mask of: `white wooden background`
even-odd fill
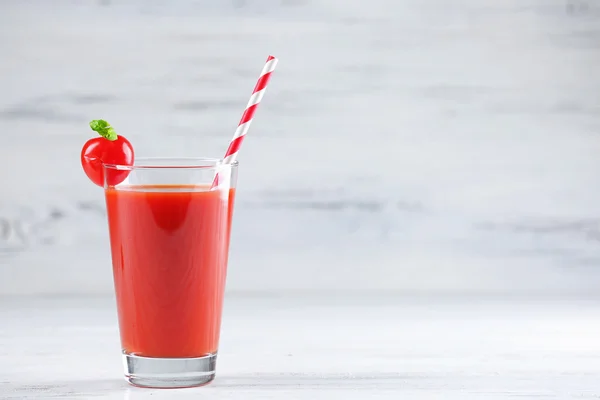
[[[231,291],[343,291],[544,294],[597,292],[600,282],[600,5],[597,1],[532,0],[371,0],[320,0],[150,1],[4,0],[0,8],[0,294],[111,293],[112,282],[102,193],[85,179],[79,164],[79,148],[90,135],[88,120],[103,117],[133,141],[139,156],[219,156],[223,153],[266,56],[271,53],[282,60],[242,151],[239,198],[235,219],[228,286]]]
[[[52,0],[2,0],[0,12],[0,399],[260,399],[279,398],[294,399],[596,399],[600,394],[599,300],[573,298],[597,294],[600,281],[600,4],[594,0]],[[270,52],[282,59],[241,155],[241,170],[217,380],[206,388],[177,391],[137,390],[123,383],[110,266],[102,193],[85,179],[77,160],[91,119],[105,117],[133,142],[140,156],[221,156],[264,60]]]

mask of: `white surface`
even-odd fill
[[[600,301],[561,299],[499,301],[463,298],[416,299],[387,297],[313,297],[228,297],[216,381],[208,387],[182,390],[150,390],[130,387],[123,381],[115,313],[112,298],[0,298],[0,399],[43,399],[58,398],[81,399],[298,399],[495,399],[518,398],[554,399],[597,399],[600,394]]]
[[[89,183],[80,169],[78,152],[91,133],[86,124],[92,118],[105,117],[134,143],[139,156],[222,156],[265,58],[271,52],[281,60],[240,156],[240,187],[233,232],[229,290],[236,291],[311,290],[547,293],[598,292],[600,285],[600,186],[600,73],[600,2],[592,0],[159,0],[5,0],[0,5],[0,293],[109,293],[113,291],[102,193]]]

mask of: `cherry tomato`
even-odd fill
[[[103,164],[110,164],[132,166],[134,161],[134,152],[131,143],[124,137],[119,135],[116,140],[111,141],[103,137],[98,137],[88,140],[84,145],[81,154],[81,161],[84,171],[91,181],[99,186],[104,187],[104,169]],[[109,170],[106,182],[109,186],[117,185],[122,182],[129,174],[130,170]]]

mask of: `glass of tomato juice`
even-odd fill
[[[222,160],[201,158],[193,159],[157,158],[136,160],[133,166],[104,164],[105,193],[121,343],[126,380],[133,385],[145,387],[191,387],[206,384],[214,380],[218,349],[238,163],[224,164]],[[106,183],[119,181],[115,186]]]

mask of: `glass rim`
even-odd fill
[[[103,163],[103,169],[128,170],[170,169],[211,169],[227,167],[233,168],[238,166],[239,162],[234,160],[232,163],[224,163],[224,159],[200,157],[142,157],[134,159],[134,165],[127,165],[108,163]],[[140,162],[143,164],[136,164]]]

